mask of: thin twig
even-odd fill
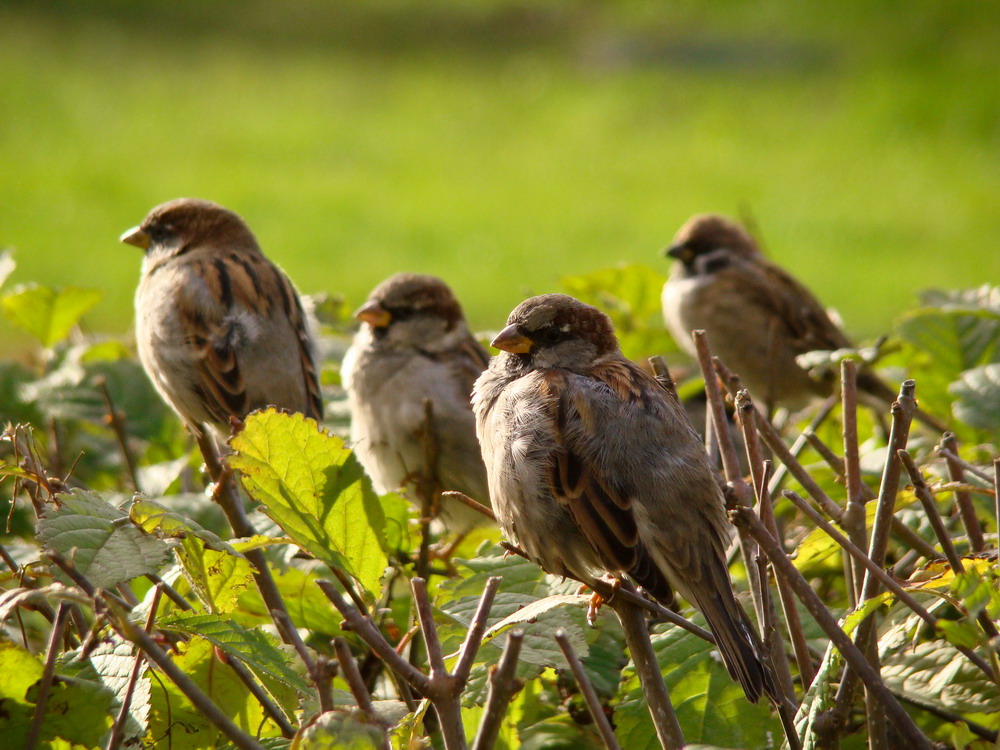
[[[921,605],[891,576],[882,568],[875,564],[864,550],[858,547],[828,522],[803,498],[793,491],[785,490],[782,495],[793,503],[821,529],[865,569],[877,578],[882,585],[896,596],[899,601],[909,608],[930,626],[936,629],[938,619]],[[996,681],[996,677],[993,673],[988,663],[974,652],[963,646],[956,646],[957,649],[986,674],[989,679]]]
[[[428,659],[431,679],[447,674],[443,658],[443,653],[434,622],[425,580],[417,577],[411,580],[411,587],[417,616],[422,632]]]
[[[516,678],[516,669],[524,634],[522,629],[515,629],[508,634],[503,653],[496,667],[490,671],[487,696],[480,722],[471,750],[492,750],[496,740],[512,696],[522,687],[523,681]]]
[[[891,424],[888,448],[881,481],[868,551],[868,556],[877,567],[883,568],[902,469],[902,464],[896,451],[906,448],[910,428],[916,407],[914,380],[906,380],[901,385],[898,398],[891,406]],[[833,712],[842,726],[853,703],[858,678],[849,663],[838,688]],[[875,633],[876,618],[872,616],[860,623],[855,635],[855,642],[861,652],[867,655],[874,670],[879,671],[877,650],[871,647]],[[858,602],[862,604],[878,595],[881,584],[877,576],[867,569]],[[872,713],[878,713],[868,710],[866,718],[869,722],[869,733],[875,730],[879,742],[885,731],[884,727]]]
[[[227,654],[226,663],[243,683],[262,707],[267,715],[277,724],[284,738],[291,738],[295,736],[296,731],[280,707],[278,707],[242,661],[231,654]]]
[[[350,630],[358,635],[383,661],[386,665],[414,688],[421,696],[428,697],[431,690],[430,679],[406,660],[388,643],[364,612],[350,605],[330,581],[318,580],[317,584],[323,592],[328,597],[350,626]]]
[[[791,453],[778,431],[762,412],[757,408],[756,423],[759,434],[769,448],[807,492],[824,510],[832,518],[839,517],[841,511],[839,505],[832,500]],[[739,389],[733,390],[738,386],[738,382],[717,358],[714,364],[720,377],[734,397]],[[772,479],[772,489],[777,483]]]
[[[662,676],[650,638],[645,618],[641,610],[626,600],[613,600],[609,604],[615,611],[621,622],[625,637],[656,733],[662,747],[670,750],[685,747],[684,737]],[[570,642],[566,638],[565,645],[560,640],[560,645],[576,675],[576,670],[567,651]],[[577,681],[583,684],[581,676],[577,674]],[[603,713],[599,704],[596,709]]]
[[[57,611],[55,621],[51,630],[47,652],[42,676],[38,684],[35,708],[25,745],[25,750],[33,750],[39,739],[45,715],[50,690],[55,674],[55,663],[60,651],[60,646],[69,613],[69,605],[65,602],[61,602]]]
[[[769,490],[772,462],[763,460],[763,452],[759,442],[753,403],[747,391],[740,391],[736,397],[736,406],[741,426],[756,497],[758,511],[766,526],[775,538],[780,538],[773,512],[772,502]],[[811,684],[814,671],[792,591],[780,577],[775,579],[786,625],[800,671],[804,686]],[[768,645],[772,663],[786,701],[797,704],[788,658],[778,630],[772,625],[764,633],[764,639]],[[765,617],[773,624],[774,620],[773,604],[765,602]],[[766,590],[766,576],[761,575],[762,589]]]
[[[135,644],[170,678],[196,709],[217,727],[239,750],[262,750],[262,746],[252,737],[239,728],[219,707],[209,696],[204,693],[192,679],[177,666],[144,629],[137,626],[127,618],[127,610],[120,607],[119,602],[115,597],[108,596],[107,592],[101,592],[100,598],[114,615],[113,623],[116,630],[125,638]]]
[[[993,478],[984,470],[966,461],[955,453],[943,447],[939,446],[936,450],[936,453],[948,460],[953,461],[960,466],[966,471],[985,482],[993,482]]]
[[[174,587],[168,584],[156,574],[147,574],[146,578],[152,582],[163,591],[163,593],[181,609],[186,611],[193,608],[190,604]]]
[[[110,426],[114,434],[127,469],[127,475],[131,481],[132,489],[139,490],[139,484],[136,463],[128,444],[128,437],[124,421],[124,414],[115,409],[107,384],[107,378],[99,375],[94,381],[101,392],[104,400],[107,412],[105,416],[105,423]]]
[[[351,691],[359,708],[371,717],[375,718],[374,708],[370,694],[361,675],[360,671],[347,643],[343,638],[335,638],[333,642],[334,649],[341,672]]]
[[[442,498],[454,499],[477,511],[491,520],[495,523],[497,520],[495,513],[491,508],[461,492],[449,490],[441,493]]]
[[[605,747],[609,750],[621,750],[607,717],[592,685],[587,677],[582,664],[576,655],[564,629],[560,628],[555,632],[554,637],[563,652],[567,662],[579,686],[587,707],[597,727]],[[662,745],[671,750],[675,748],[683,747],[683,740],[680,744]]]
[[[714,367],[706,333],[702,330],[694,330],[692,334],[704,380],[706,396],[720,450],[726,481],[733,481],[733,477],[742,477],[737,453],[728,428],[723,397]]]
[[[861,473],[859,442],[857,427],[857,368],[854,360],[844,359],[841,364],[842,398],[842,430],[844,449],[844,467],[843,472],[847,489],[847,503],[842,522],[852,542],[860,548],[864,548],[868,545],[864,505],[867,499]],[[864,573],[860,566],[851,564],[851,577],[846,581],[849,595],[848,601],[850,608],[857,606],[863,584]]]
[[[232,471],[220,462],[213,440],[205,432],[196,436],[197,442],[204,458],[210,477],[216,485],[212,498],[221,507],[236,537],[253,537],[257,532],[247,517],[242,502],[235,488]],[[277,610],[289,614],[272,575],[263,551],[256,548],[244,550],[244,555],[251,565],[251,571],[267,611]]]
[[[833,411],[837,402],[837,397],[835,393],[824,400],[819,406],[809,423],[793,442],[789,454],[797,459],[807,444],[807,433],[816,431],[823,424]],[[789,468],[783,463],[777,469],[771,481],[770,490],[772,494],[776,493],[783,485],[789,474]]]
[[[459,651],[459,656],[453,674],[461,690],[468,680],[477,653],[487,626],[487,620],[502,578],[498,576],[491,576],[487,581],[475,613],[471,621],[465,638]]]
[[[708,407],[722,459],[725,479],[729,483],[738,502],[747,506],[751,505],[753,490],[744,479],[727,421],[724,402],[705,331],[696,329],[692,334],[704,380]],[[757,555],[756,545],[746,534],[738,529],[740,549],[743,557],[759,631],[766,633],[766,584],[754,562]]]
[[[729,511],[735,523],[745,526],[768,556],[778,573],[788,579],[793,590],[848,663],[853,668],[869,690],[879,699],[884,710],[900,732],[913,748],[932,750],[933,746],[921,732],[882,681],[877,671],[872,668],[863,654],[844,632],[836,620],[781,548],[779,543],[767,532],[762,523],[751,510],[739,507]]]
[[[125,728],[130,712],[131,702],[141,669],[142,665],[146,663],[142,652],[137,649],[124,696],[122,697],[120,709],[113,726],[106,750],[117,750],[124,738]],[[158,585],[154,590],[150,607],[144,627],[145,633],[151,632],[152,627],[163,591],[162,587]]]
[[[310,678],[317,690],[321,710],[324,712],[333,710],[334,706],[331,681],[333,676],[329,667],[328,659],[323,654],[318,654],[313,658],[287,612],[273,609],[270,613],[273,621],[280,633],[284,642],[292,645],[299,657],[305,665]]]
[[[981,527],[969,492],[965,490],[955,490],[955,499],[957,507],[970,542],[970,548],[974,554],[983,551],[985,544]],[[946,457],[945,460],[949,479],[960,484],[965,482],[963,467],[957,462]],[[959,449],[955,435],[951,432],[945,432],[939,445],[949,453],[957,454]]]

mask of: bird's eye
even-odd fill
[[[553,326],[544,329],[538,333],[538,338],[540,343],[544,345],[553,345],[562,339],[562,333],[559,328]]]
[[[162,243],[169,235],[169,231],[167,227],[161,224],[151,224],[145,229],[146,233],[154,243]]]

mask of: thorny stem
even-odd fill
[[[411,587],[417,616],[423,636],[429,664],[431,681],[448,674],[444,664],[443,654],[437,631],[433,621],[433,616],[425,580],[419,577],[411,579]]]
[[[936,449],[936,453],[948,460],[954,461],[958,465],[971,474],[985,482],[992,482],[993,478],[989,476],[987,472],[972,464],[966,461],[950,450],[940,446]]]
[[[561,628],[555,632],[554,637],[561,649],[579,686],[586,705],[597,727],[605,747],[609,750],[621,750],[609,721],[579,659],[575,653],[565,631]],[[679,744],[675,743],[669,744],[663,743],[663,747],[668,750],[683,747],[683,739]]]
[[[294,737],[296,730],[290,723],[282,710],[273,701],[240,659],[228,654],[227,664],[244,684],[248,690],[260,704],[266,713],[280,729],[283,737],[288,738]]]
[[[726,418],[724,402],[705,331],[696,329],[692,334],[703,376],[708,407],[722,459],[725,478],[732,488],[737,501],[746,506],[750,506],[753,490],[744,480]],[[738,529],[740,549],[745,565],[759,631],[767,638],[766,627],[766,607],[765,590],[766,586],[754,561],[757,555],[756,545],[744,532]],[[784,667],[787,671],[787,658]]]
[[[834,519],[840,516],[841,508],[822,489],[792,454],[774,425],[757,408],[756,423],[759,434],[773,454],[784,464],[792,475],[813,499],[817,501],[827,514]],[[740,391],[738,382],[716,357],[714,364],[720,378],[727,386],[733,397]],[[772,488],[777,484],[772,478]]]
[[[793,491],[785,490],[782,495],[787,498],[864,568],[878,579],[881,584],[930,626],[936,628],[938,619],[921,605],[890,575],[882,568],[875,564],[864,550],[854,544],[827,521],[803,498]],[[965,646],[955,646],[958,650],[985,673],[992,680],[996,682],[996,678],[986,661]]]
[[[359,708],[373,718],[375,717],[371,696],[363,680],[355,660],[346,641],[340,637],[333,640],[334,649],[341,672],[344,677]]]
[[[807,433],[816,431],[829,416],[832,412],[836,404],[837,395],[832,395],[823,401],[802,433],[797,436],[789,450],[790,455],[797,458],[807,444]],[[770,490],[772,494],[777,492],[783,485],[790,472],[788,466],[782,462],[775,472],[770,484]],[[732,392],[741,388],[737,381],[728,389]]]
[[[123,415],[120,411],[116,410],[107,386],[107,379],[103,376],[98,376],[95,382],[101,392],[106,408],[105,422],[111,427],[126,466],[129,479],[134,490],[138,490],[139,486],[136,463],[127,442],[128,438]]]
[[[42,676],[38,686],[36,704],[25,745],[25,750],[33,750],[39,739],[44,719],[50,690],[55,674],[55,664],[59,651],[70,608],[66,602],[62,602],[59,606],[53,626],[50,632],[49,642]]]
[[[650,638],[646,620],[641,610],[631,603],[624,600],[613,600],[609,604],[615,611],[622,625],[625,637],[657,736],[663,748],[682,748],[685,743],[682,731],[667,690]]]
[[[348,603],[330,581],[318,580],[317,584],[323,592],[331,601],[347,622],[351,631],[357,634],[383,661],[390,669],[401,677],[423,696],[428,696],[431,689],[430,679],[402,657],[384,638],[364,612],[355,608]]]
[[[453,676],[458,683],[463,686],[467,682],[486,629],[488,616],[500,584],[503,579],[498,576],[491,576],[487,581],[475,613],[470,623],[468,631],[459,652],[459,657],[454,670]]]
[[[764,460],[758,437],[753,403],[747,391],[740,391],[736,398],[736,406],[742,431],[758,506],[758,512],[772,535],[776,538],[780,538],[778,531],[769,490],[772,462]],[[775,579],[789,636],[798,664],[804,687],[811,684],[814,672],[805,637],[792,592],[781,578]],[[779,631],[772,624],[764,634],[776,673],[786,700],[797,704],[789,663]],[[765,611],[768,621],[775,622],[773,606],[769,601]],[[766,589],[766,577],[761,575],[762,587]]]
[[[985,544],[981,526],[977,517],[971,497],[968,491],[959,489],[955,491],[955,498],[957,507],[967,534],[972,552],[977,553],[983,551]],[[945,458],[949,479],[960,484],[965,483],[964,468],[957,462],[947,457]],[[958,454],[958,446],[956,436],[951,432],[945,432],[940,443],[940,447],[953,454]]]
[[[231,470],[220,462],[212,439],[207,433],[200,433],[196,438],[211,479],[216,485],[212,498],[222,509],[235,535],[248,538],[254,536],[257,532],[246,516],[242,501],[237,492]],[[279,610],[287,615],[287,609],[272,575],[263,551],[255,548],[245,550],[244,555],[251,564],[253,576],[267,611]]]
[[[843,523],[853,543],[863,549],[867,544],[864,505],[866,499],[864,486],[861,477],[860,455],[857,428],[857,367],[853,360],[845,359],[841,364],[844,460],[844,475],[847,488],[847,505],[843,518]],[[848,580],[849,606],[853,607],[857,605],[862,587],[864,574],[859,566],[851,565],[851,575]]]
[[[932,750],[932,746],[881,680],[877,671],[869,664],[864,655],[844,632],[835,619],[781,548],[780,544],[767,532],[762,523],[750,509],[738,507],[730,511],[735,523],[745,526],[768,556],[778,573],[786,577],[797,596],[867,687],[876,697],[890,719],[913,748]]]
[[[493,509],[483,504],[459,491],[448,490],[441,493],[442,498],[444,498],[456,500],[477,511],[495,523],[497,519]]]
[[[112,728],[112,732],[107,745],[107,750],[117,750],[124,738],[125,728],[130,712],[131,702],[138,679],[141,668],[145,661],[142,652],[138,650],[131,669],[125,693],[122,698],[119,713]],[[144,628],[147,634],[151,631],[163,590],[159,584],[154,591]]]
[[[325,656],[320,654],[313,658],[286,611],[272,610],[270,614],[284,642],[292,645],[299,657],[305,665],[310,678],[317,690],[321,710],[324,712],[332,710],[334,706],[331,681],[333,677],[329,662]]]
[[[102,592],[100,597],[114,614],[113,623],[116,630],[125,638],[135,644],[171,679],[197,710],[216,726],[239,750],[262,750],[262,746],[252,737],[241,730],[217,705],[210,697],[206,695],[188,675],[183,672],[143,629],[130,622],[119,602],[106,592]]]
[[[516,668],[524,634],[523,630],[517,629],[510,632],[502,655],[496,667],[490,672],[487,696],[479,726],[471,750],[492,750],[512,696],[521,688],[524,682],[516,678]]]

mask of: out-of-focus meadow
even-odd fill
[[[558,278],[622,262],[643,262],[666,271],[658,252],[688,215],[705,209],[753,216],[769,253],[809,283],[858,336],[876,336],[925,287],[971,286],[1000,277],[1000,4],[972,2],[673,2],[386,0],[378,2],[162,2],[25,0],[0,4],[0,246],[13,246],[19,266],[11,281],[98,287],[106,296],[87,317],[88,326],[122,332],[131,325],[131,300],[141,260],[134,248],[117,244],[116,237],[162,200],[184,195],[210,198],[239,211],[303,292],[340,291],[354,304],[390,272],[409,269],[438,273],[454,285],[477,328],[495,328],[525,294],[558,289]],[[0,340],[16,348],[23,340],[3,321]]]

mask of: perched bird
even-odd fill
[[[139,225],[125,232],[119,240],[145,250],[141,279],[135,296],[137,345],[140,361],[158,392],[197,437],[206,435],[206,425],[224,436],[230,432],[230,417],[241,419],[252,410],[270,405],[322,418],[323,409],[312,338],[299,296],[284,273],[265,257],[249,228],[237,214],[209,201],[181,197],[153,208]]]
[[[665,254],[675,259],[662,293],[663,316],[669,331],[680,346],[696,357],[691,330],[705,329],[711,349],[733,372],[739,375],[755,400],[769,407],[780,405],[800,409],[816,396],[830,396],[838,376],[833,369],[818,379],[797,363],[796,357],[809,351],[851,348],[852,344],[815,297],[804,285],[762,255],[750,234],[739,224],[718,214],[695,215],[682,226]],[[890,403],[898,396],[869,367],[860,367],[857,387],[880,401]],[[922,412],[917,416],[936,429],[945,430],[945,426]]]
[[[470,404],[472,384],[488,364],[489,355],[468,330],[461,306],[449,287],[435,276],[400,273],[380,283],[354,315],[363,322],[343,362],[342,372],[351,412],[351,438],[356,453],[380,494],[411,484],[428,482],[437,490],[457,490],[484,504],[489,502],[486,475],[475,434],[475,423]],[[449,530],[461,533],[486,519],[483,515],[454,500],[444,503],[443,519]],[[424,402],[430,400],[430,434]]]
[[[716,638],[725,665],[753,702],[765,691],[776,695],[772,676],[762,660],[762,645],[733,593],[725,558],[729,536],[722,493],[701,443],[680,406],[651,375],[623,356],[608,316],[597,309],[566,295],[548,294],[526,300],[513,311],[492,345],[502,350],[475,384],[473,406],[494,507],[502,531],[549,573],[584,578],[597,575],[628,576],[659,601],[669,604],[674,588],[703,613]]]

